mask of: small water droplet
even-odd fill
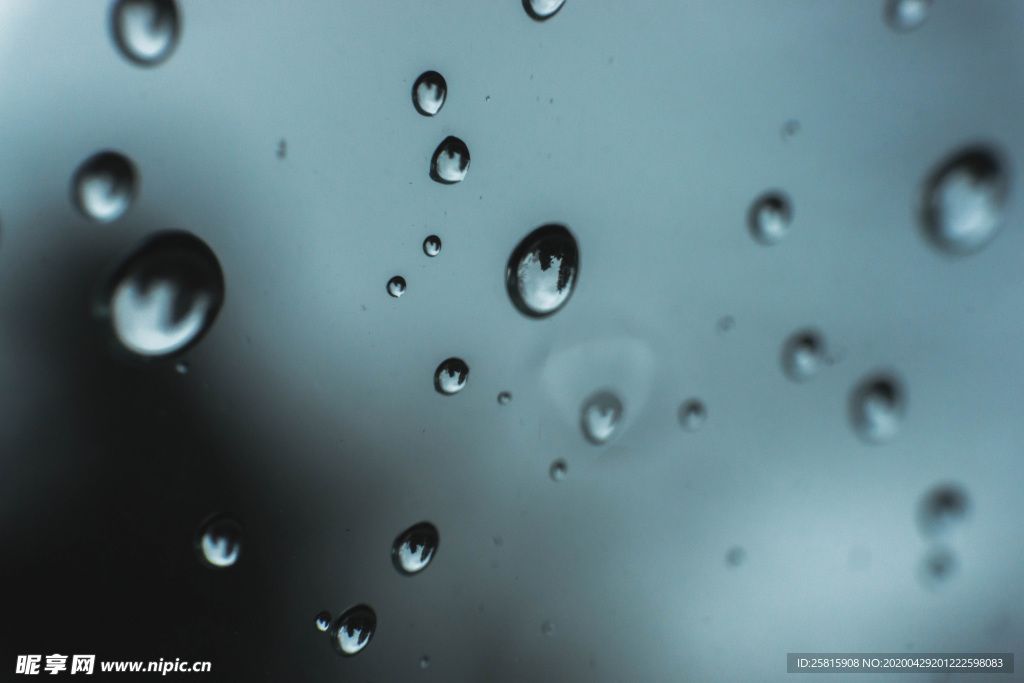
[[[850,406],[851,419],[855,432],[866,442],[878,444],[892,439],[898,432],[905,413],[905,397],[901,384],[894,378],[885,374],[877,374],[863,379],[854,389],[851,395]]]
[[[513,303],[520,312],[529,317],[542,318],[554,313],[566,304],[574,290],[580,265],[579,251],[576,240],[566,227],[558,224],[549,224],[536,229],[525,237],[512,252],[506,271],[506,284],[509,295]]]
[[[497,547],[501,547],[503,544],[503,539],[499,536],[494,536],[492,540],[493,540],[494,545]]]
[[[885,4],[885,19],[891,28],[900,32],[908,32],[921,26],[928,18],[933,0],[888,0]]]
[[[430,660],[428,656],[424,655],[420,660],[419,664],[422,669],[428,668],[430,664]]]
[[[703,402],[696,398],[692,398],[683,402],[678,409],[678,419],[680,424],[685,430],[693,432],[699,430],[703,425],[707,418],[707,409]]]
[[[918,515],[918,521],[922,534],[929,536],[938,536],[948,532],[968,516],[970,509],[970,501],[966,490],[958,484],[952,483],[937,485],[925,495],[920,504]]]
[[[726,560],[727,564],[734,567],[742,564],[746,556],[746,552],[742,547],[734,546],[727,551],[726,556]]]
[[[141,66],[155,66],[168,58],[177,46],[180,30],[180,22],[178,9],[174,0],[119,0],[113,8],[111,16],[112,33],[118,48],[127,59]]]
[[[431,162],[430,177],[437,182],[444,184],[454,184],[463,180],[467,174],[470,162],[470,155],[467,145],[459,138],[449,136],[440,143],[433,154]]]
[[[802,382],[811,378],[821,369],[826,362],[825,342],[823,336],[815,330],[808,329],[797,332],[790,336],[784,344],[781,353],[781,362],[784,373],[793,381]]]
[[[791,202],[786,195],[777,191],[771,191],[759,197],[752,204],[748,214],[748,226],[754,239],[763,245],[770,246],[778,243],[788,234],[792,220],[793,211]]]
[[[287,155],[287,143],[285,139],[280,139],[277,151],[277,155],[279,159],[285,159]]]
[[[735,319],[730,315],[725,315],[718,320],[717,325],[719,331],[724,333],[730,331],[734,327],[735,323]]]
[[[613,392],[604,390],[595,393],[584,402],[581,412],[581,424],[584,436],[591,444],[600,445],[608,441],[613,435],[622,417],[623,407],[619,398]]]
[[[435,526],[427,522],[422,522],[411,527],[398,536],[395,540],[392,547],[392,560],[395,567],[400,573],[407,575],[417,574],[425,569],[432,560],[439,544],[439,535]]]
[[[220,265],[213,251],[200,239],[189,233],[181,231],[167,231],[148,237],[118,266],[101,291],[96,303],[96,314],[101,319],[109,319],[114,335],[122,346],[137,357],[150,358],[164,357],[182,352],[197,343],[212,327],[224,300],[224,282]]]
[[[511,392],[503,391],[499,393],[497,398],[499,405],[508,405],[512,399]]]
[[[350,608],[337,618],[332,625],[329,633],[332,644],[339,655],[346,656],[352,656],[363,650],[369,643],[375,632],[377,621],[375,613],[368,605],[357,605]]]
[[[441,363],[438,367],[435,373],[435,388],[439,393],[447,395],[452,395],[462,390],[466,385],[468,378],[469,369],[467,365],[463,360],[456,358],[449,358]]]
[[[242,530],[240,525],[235,521],[223,515],[214,515],[201,525],[196,544],[200,559],[210,566],[218,568],[230,567],[238,561],[241,548]]]
[[[387,290],[388,294],[395,298],[402,296],[406,289],[406,282],[404,278],[400,276],[394,276],[387,282]]]
[[[442,245],[439,237],[435,235],[430,235],[424,240],[423,249],[425,254],[430,257],[435,257],[440,253]]]
[[[523,7],[529,16],[537,21],[544,21],[552,17],[561,9],[566,0],[522,0]]]
[[[1000,155],[993,150],[978,147],[961,150],[936,168],[924,184],[922,213],[925,233],[935,246],[949,255],[962,255],[974,252],[988,243],[1002,227],[1009,194],[1009,174]]]
[[[936,590],[953,576],[957,568],[956,557],[950,548],[937,544],[928,550],[923,559],[921,569],[921,578],[926,588]]]
[[[780,131],[784,140],[794,137],[800,130],[800,122],[795,119],[790,119],[783,124]]]
[[[317,629],[322,632],[327,632],[331,626],[332,618],[329,611],[322,611],[315,617],[315,624]]]
[[[555,625],[552,620],[548,619],[543,622],[541,626],[542,631],[543,635],[548,636],[553,636],[555,633]]]
[[[564,481],[566,479],[568,466],[565,460],[561,459],[554,461],[550,467],[550,476],[553,481],[558,482]]]
[[[412,93],[413,102],[416,109],[423,116],[434,116],[439,112],[445,103],[447,92],[447,86],[444,77],[436,71],[426,71],[417,78],[413,86]]]
[[[176,364],[175,367],[176,372],[180,374],[186,374],[189,372],[190,368],[186,362],[183,361]]]
[[[122,216],[133,204],[136,194],[137,175],[134,165],[126,156],[114,151],[105,151],[96,154],[84,161],[74,173],[72,183],[72,202],[85,217],[101,223],[111,222]]]

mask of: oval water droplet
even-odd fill
[[[520,312],[529,317],[542,318],[553,314],[566,304],[574,290],[580,266],[579,250],[576,240],[564,225],[550,224],[536,229],[525,237],[512,252],[506,271],[506,284],[509,295],[513,303]]]
[[[430,664],[430,660],[428,656],[424,655],[420,660],[419,664],[422,669],[428,668]]]
[[[425,569],[431,563],[439,544],[439,535],[435,526],[428,522],[422,522],[411,527],[398,536],[395,540],[392,547],[392,559],[394,567],[401,573],[407,575],[417,574]]]
[[[78,210],[87,218],[102,223],[114,221],[123,215],[133,204],[137,190],[137,173],[133,164],[125,155],[112,151],[105,151],[94,155],[83,162],[74,173],[72,181],[72,201]]]
[[[565,460],[561,459],[554,461],[550,467],[549,473],[552,480],[556,482],[560,482],[566,480],[568,467]]]
[[[335,620],[330,629],[330,639],[337,653],[343,656],[351,656],[360,652],[368,645],[374,634],[377,622],[375,612],[368,605],[357,605],[347,610]]]
[[[499,405],[508,405],[512,399],[511,392],[504,391],[499,393],[497,398]]]
[[[957,483],[947,483],[936,486],[925,495],[920,504],[918,514],[918,521],[921,532],[926,536],[938,536],[946,533],[966,519],[970,511],[970,501],[966,490]]]
[[[937,590],[955,574],[957,567],[956,557],[952,550],[945,546],[937,545],[929,549],[923,558],[920,572],[922,581],[926,588]]]
[[[421,74],[416,80],[413,86],[412,95],[414,106],[419,113],[424,116],[434,116],[439,112],[445,103],[447,92],[447,86],[444,77],[436,71],[428,71]]]
[[[330,612],[326,611],[322,611],[315,617],[315,625],[318,630],[322,632],[326,632],[331,628],[332,618]]]
[[[463,180],[467,174],[470,162],[470,155],[467,145],[459,138],[449,136],[438,145],[432,157],[430,171],[430,177],[437,182],[444,184],[454,184]]]
[[[771,191],[757,198],[752,204],[748,214],[748,226],[754,239],[767,247],[778,243],[788,234],[793,216],[792,204],[786,195],[777,191]]]
[[[781,362],[784,373],[792,380],[798,382],[806,381],[815,375],[825,363],[825,342],[823,336],[814,329],[806,329],[797,332],[790,336],[784,344],[781,353]]]
[[[696,398],[692,398],[683,402],[679,407],[677,416],[680,424],[685,430],[693,432],[699,430],[703,425],[707,418],[707,409],[703,402]]]
[[[727,551],[726,558],[727,565],[735,567],[738,566],[745,560],[746,554],[745,550],[739,546],[734,546]]]
[[[588,398],[584,403],[581,410],[581,425],[585,438],[594,445],[601,445],[608,441],[614,434],[622,416],[623,408],[621,401],[612,391],[598,391]]]
[[[562,7],[565,3],[565,0],[522,0],[523,7],[529,16],[537,21],[544,21],[555,15]]]
[[[851,420],[855,431],[864,441],[877,444],[885,442],[893,438],[898,432],[905,413],[905,398],[901,383],[889,374],[877,374],[863,379],[853,390],[850,401]]]
[[[223,515],[214,515],[201,525],[196,542],[196,546],[200,559],[209,566],[217,568],[230,567],[238,561],[241,549],[242,529],[240,525],[232,519]]]
[[[924,184],[922,213],[925,233],[937,248],[950,255],[963,255],[971,253],[986,245],[1002,227],[1009,194],[1009,173],[1000,154],[989,148],[974,147],[957,152],[936,168]]]
[[[400,276],[393,276],[387,284],[387,291],[389,295],[395,298],[402,296],[406,289],[406,282],[404,278]]]
[[[175,0],[119,0],[113,7],[111,18],[113,36],[120,51],[127,59],[141,66],[154,66],[166,60],[173,52],[178,42],[180,31],[180,16]]]
[[[890,27],[899,32],[908,32],[921,26],[927,19],[931,11],[932,0],[888,0],[885,4],[885,18]]]
[[[438,367],[435,373],[435,388],[439,393],[447,395],[452,395],[462,390],[465,386],[468,379],[469,368],[465,362],[458,358],[449,358],[441,363]]]
[[[423,249],[425,254],[430,257],[435,257],[440,253],[442,245],[439,237],[435,235],[431,235],[424,240]]]
[[[224,282],[220,265],[214,252],[202,240],[185,231],[166,231],[146,238],[115,270],[112,276],[105,281],[96,302],[96,317],[109,322],[115,337],[122,347],[138,358],[154,359],[181,353],[198,342],[212,327],[224,300]]]

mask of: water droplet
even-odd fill
[[[950,483],[936,486],[926,494],[921,502],[918,514],[918,522],[922,533],[927,536],[938,536],[946,533],[966,518],[970,510],[970,501],[966,490],[958,484]]]
[[[683,402],[678,409],[678,419],[681,425],[685,430],[693,432],[699,430],[705,422],[707,418],[707,409],[703,402],[696,398],[692,398]]]
[[[116,44],[124,56],[136,64],[143,66],[154,66],[166,60],[174,50],[178,41],[180,30],[180,21],[177,6],[174,0],[119,0],[112,10],[112,31]]]
[[[851,395],[850,404],[851,419],[855,432],[865,441],[871,443],[880,443],[890,440],[898,433],[905,411],[905,397],[900,383],[893,377],[881,373],[864,379],[856,386]]]
[[[553,636],[555,632],[555,625],[553,621],[549,619],[544,621],[541,626],[542,631],[543,635],[548,636]]]
[[[567,464],[565,460],[561,459],[554,461],[550,467],[550,475],[553,481],[557,482],[564,481],[567,475]]]
[[[885,7],[885,18],[890,27],[899,32],[908,32],[921,26],[929,16],[932,0],[887,0]]]
[[[201,525],[196,544],[200,559],[210,566],[218,568],[229,567],[237,562],[240,554],[242,533],[241,526],[235,521],[223,515],[214,515]]]
[[[467,145],[459,138],[449,136],[443,140],[434,152],[431,162],[430,178],[442,184],[454,184],[463,180],[467,173],[470,162],[470,155]]]
[[[921,580],[928,589],[936,590],[946,581],[950,579],[957,569],[956,555],[946,546],[937,545],[928,550],[923,559],[921,569]]]
[[[508,405],[512,399],[512,393],[505,391],[499,393],[497,398],[499,405]]]
[[[412,95],[414,106],[419,113],[424,116],[434,116],[440,111],[445,102],[447,91],[446,81],[441,74],[435,71],[426,71],[417,78],[413,86]]]
[[[332,625],[330,631],[331,642],[338,654],[344,656],[351,656],[360,652],[368,645],[374,634],[377,622],[375,612],[368,605],[357,605],[350,608],[340,615]]]
[[[735,325],[735,319],[730,315],[725,315],[718,320],[717,325],[719,331],[724,333],[730,331]]]
[[[72,202],[85,217],[101,223],[111,222],[122,216],[133,204],[136,194],[137,173],[133,164],[126,156],[114,151],[106,151],[96,154],[83,162],[74,173],[72,184]]]
[[[566,0],[523,0],[523,6],[529,16],[537,21],[544,21],[555,15],[561,9]]]
[[[999,154],[992,150],[978,147],[960,151],[938,166],[925,183],[922,209],[924,230],[928,238],[941,250],[951,255],[963,255],[976,251],[988,243],[1002,227],[1009,191],[1009,175]]]
[[[734,567],[742,564],[745,559],[746,553],[742,547],[734,546],[727,551],[726,558],[727,564]]]
[[[430,257],[435,257],[440,253],[442,244],[440,238],[434,234],[424,239],[423,248],[425,254]]]
[[[330,612],[326,611],[322,611],[315,617],[315,624],[317,629],[322,632],[325,632],[329,630],[331,626],[332,618]]]
[[[457,358],[449,358],[441,363],[438,367],[435,373],[435,387],[438,392],[447,395],[452,395],[462,390],[465,386],[468,379],[469,368],[465,362]]]
[[[590,397],[584,402],[581,412],[581,424],[584,435],[589,442],[595,445],[600,445],[608,441],[613,435],[622,417],[623,407],[619,398],[613,393],[609,391],[599,391]]]
[[[114,335],[124,348],[138,357],[152,358],[163,357],[182,352],[199,341],[213,325],[224,299],[224,282],[220,265],[213,251],[200,239],[189,233],[181,231],[166,231],[146,238],[117,268],[102,289],[96,304],[96,314],[102,319],[109,319]]]
[[[497,547],[501,547],[503,544],[503,539],[499,536],[494,536],[492,540],[493,540],[494,545]]]
[[[420,660],[419,664],[422,669],[428,668],[430,664],[430,660],[428,656],[424,655]]]
[[[795,136],[800,130],[800,122],[795,119],[790,119],[785,122],[782,127],[780,132],[784,140]]]
[[[579,252],[576,240],[566,227],[558,224],[550,224],[541,227],[528,234],[517,246],[512,253],[506,269],[506,282],[508,293],[513,303],[520,312],[529,317],[542,318],[554,313],[566,304],[574,290],[580,265]]]
[[[395,276],[391,278],[387,284],[387,290],[388,294],[395,298],[402,296],[406,289],[406,282],[404,278],[400,276]]]
[[[176,364],[175,367],[176,372],[180,374],[186,374],[190,371],[189,365],[183,361]]]
[[[797,332],[790,336],[784,344],[781,353],[781,362],[784,373],[792,380],[798,382],[806,381],[815,375],[825,363],[825,341],[821,334],[814,330],[806,329]]]
[[[776,244],[787,235],[791,225],[793,212],[790,200],[782,192],[772,191],[757,198],[751,206],[748,216],[748,226],[754,239],[764,245],[768,246]]]
[[[392,547],[392,560],[395,567],[401,574],[412,575],[423,571],[432,560],[439,544],[439,535],[435,526],[427,522],[422,522],[411,527],[398,536],[395,540]]]

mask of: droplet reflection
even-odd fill
[[[180,30],[180,16],[175,0],[120,0],[114,5],[111,16],[111,23],[114,39],[121,53],[129,60],[141,66],[155,66],[167,59],[177,46]]]
[[[96,154],[83,162],[75,172],[72,181],[72,200],[74,204],[83,215],[92,220],[103,223],[115,221],[123,215],[133,204],[136,194],[137,174],[133,164],[125,155],[112,151],[105,151]]]
[[[412,575],[423,571],[431,562],[439,544],[439,535],[435,526],[428,522],[422,522],[411,527],[397,537],[392,546],[392,558],[393,564],[398,571],[405,575]]]
[[[600,391],[588,398],[584,403],[581,410],[581,425],[584,436],[591,444],[600,445],[608,441],[614,434],[620,422],[623,412],[623,407],[619,398],[610,391]]]
[[[512,302],[522,314],[535,318],[542,318],[553,314],[566,304],[574,290],[580,265],[579,250],[575,239],[564,225],[550,224],[536,229],[525,237],[512,252],[506,270],[506,286]]]
[[[215,515],[201,525],[196,544],[200,558],[209,566],[217,568],[223,568],[232,566],[238,561],[241,548],[242,530],[240,525],[235,521],[223,515]]]
[[[344,656],[352,656],[363,650],[369,643],[375,632],[377,621],[375,612],[368,605],[357,605],[350,608],[340,615],[332,625],[329,634],[333,647],[338,654]]]

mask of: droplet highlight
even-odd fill
[[[797,332],[790,336],[783,345],[781,353],[781,363],[784,374],[790,379],[796,382],[802,382],[806,381],[818,373],[825,364],[826,360],[825,356],[826,352],[824,337],[814,329],[806,329]]]
[[[468,365],[462,360],[458,358],[449,358],[441,363],[438,367],[435,373],[435,389],[440,393],[446,395],[452,395],[462,390],[467,383],[469,370]]]
[[[422,522],[411,527],[399,535],[392,544],[392,559],[394,567],[403,575],[414,575],[424,570],[431,563],[439,544],[439,535],[435,526],[428,522]]]
[[[972,253],[989,243],[1001,228],[1004,222],[1010,187],[1009,174],[1001,156],[991,148],[976,147],[959,151],[937,167],[925,182],[923,201],[923,224],[926,235],[938,249],[950,255],[964,255]]]
[[[568,465],[565,460],[559,459],[552,463],[549,470],[549,474],[552,480],[556,482],[560,482],[565,480],[567,476]]]
[[[332,645],[337,653],[342,656],[352,656],[362,651],[370,642],[376,630],[377,620],[375,612],[368,605],[357,605],[350,608],[340,615],[332,625],[329,633]]]
[[[579,249],[576,240],[564,225],[550,224],[541,227],[528,234],[512,252],[506,270],[506,285],[511,301],[520,312],[531,318],[542,318],[552,315],[566,304],[574,291],[580,265]]]
[[[680,424],[686,431],[694,432],[699,430],[705,424],[707,417],[707,408],[701,400],[695,398],[691,398],[683,402],[680,406],[677,413],[677,417]]]
[[[946,483],[935,486],[924,496],[919,506],[918,515],[918,525],[923,535],[930,537],[935,537],[948,533],[966,519],[970,510],[970,499],[966,491],[961,485],[953,483]]]
[[[209,566],[216,568],[224,568],[232,566],[238,561],[241,549],[242,533],[242,528],[235,520],[223,515],[215,515],[201,525],[196,545],[200,559]]]
[[[529,16],[537,21],[545,21],[555,15],[565,4],[565,0],[522,0],[523,7]]]
[[[72,202],[84,217],[100,223],[112,222],[123,216],[133,204],[137,191],[137,174],[134,164],[123,154],[113,151],[105,151],[94,155],[83,162],[74,173],[72,183]]]
[[[898,433],[905,414],[905,401],[904,391],[900,382],[888,374],[877,374],[864,379],[853,390],[850,400],[850,410],[853,429],[867,443],[879,444],[891,440]]]
[[[395,298],[401,297],[404,293],[406,289],[406,282],[404,278],[400,276],[394,276],[387,282],[387,291],[389,295]]]
[[[748,227],[754,239],[763,245],[768,246],[775,245],[785,238],[789,232],[793,216],[792,204],[787,196],[781,192],[771,191],[757,198],[751,206],[748,215]]]
[[[457,137],[449,136],[442,141],[433,154],[431,162],[430,177],[437,182],[444,184],[453,184],[463,181],[467,173],[470,162],[470,155],[467,145]]]
[[[431,235],[424,240],[423,247],[424,253],[429,257],[435,257],[440,253],[442,246],[440,238],[435,235]]]
[[[884,7],[885,20],[891,28],[899,32],[908,32],[920,27],[928,18],[931,10],[932,0],[887,0]]]
[[[421,115],[429,117],[437,114],[445,103],[447,92],[447,86],[444,77],[436,71],[426,71],[417,78],[413,86],[412,95],[414,106]]]
[[[113,7],[111,18],[112,31],[116,45],[124,56],[137,65],[151,67],[160,64],[172,54],[178,42],[180,31],[180,15],[175,0],[119,0]]]
[[[584,403],[581,410],[581,425],[584,436],[592,445],[601,445],[608,441],[614,434],[621,420],[623,412],[623,406],[619,398],[612,391],[600,391],[588,398]]]
[[[315,617],[315,625],[318,630],[322,632],[326,632],[331,628],[332,618],[330,612],[326,611],[322,611]]]

